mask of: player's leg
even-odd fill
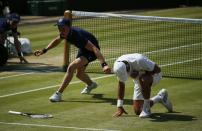
[[[133,102],[133,107],[136,114],[139,115],[141,112],[143,107],[144,99],[143,94],[142,96],[141,86],[139,80],[134,81],[135,83],[134,91]],[[166,107],[169,112],[172,112],[173,108],[172,110],[172,104],[169,100],[168,98],[168,94],[166,90],[164,89],[163,89],[159,91],[157,95],[151,98],[150,99],[150,106],[151,108],[154,104],[159,103],[161,103]],[[161,73],[157,73],[159,74],[156,74],[152,76],[153,78],[152,86],[153,86],[159,83],[162,78],[162,74]]]
[[[69,66],[66,73],[61,86],[58,91],[58,92],[62,93],[64,90],[68,85],[72,79],[74,73],[76,69],[82,68],[82,67],[88,63],[88,60],[87,59],[83,57],[78,57],[80,58],[75,59]]]
[[[148,75],[144,74],[139,77],[139,82],[141,86],[141,91],[144,98],[145,99],[150,99],[151,90],[152,82],[153,84],[153,79],[151,75]]]
[[[168,93],[166,89],[161,89],[156,96],[159,96],[161,98],[159,102],[169,111],[167,112],[173,112],[173,108],[172,104],[168,98]]]
[[[82,67],[77,69],[77,73],[76,74],[77,78],[78,78],[85,83],[86,83],[87,86],[81,91],[81,94],[88,94],[92,91],[91,90],[96,88],[97,86],[97,84],[91,80],[87,73],[85,73],[86,66],[84,66]]]
[[[153,78],[152,86],[154,86],[159,83],[162,78],[162,73],[158,73],[156,74],[155,74],[152,76]],[[150,99],[153,103],[154,104],[159,103],[162,99],[158,94],[157,95],[153,97]]]
[[[139,85],[139,81],[140,80],[136,79],[132,81],[134,81],[134,87],[133,102],[133,108],[136,115],[139,115],[141,113],[144,100],[141,90],[140,83]]]
[[[77,57],[81,57],[85,58],[88,62],[85,66],[85,67],[79,68],[77,70],[77,77],[82,81],[88,85],[81,91],[81,94],[88,94],[92,91],[91,90],[96,88],[97,86],[97,84],[90,79],[90,78],[85,72],[86,66],[89,65],[87,64],[97,59],[96,55],[92,52],[90,52],[87,50],[79,50],[77,56]]]
[[[133,109],[136,115],[140,115],[140,114],[142,111],[144,100],[143,96],[141,95],[142,99],[139,98],[139,99],[136,97],[134,96],[137,96],[136,92],[134,92],[133,105]],[[162,98],[158,95],[155,96],[150,99],[150,108],[155,104],[161,102]],[[141,94],[141,92],[139,93]]]
[[[92,81],[88,75],[88,74],[85,73],[86,67],[88,66],[84,66],[82,67],[77,69],[76,73],[76,77],[88,85],[92,84]]]
[[[144,102],[143,104],[142,111],[139,116],[141,118],[145,118],[150,116],[151,115],[150,106],[150,100],[151,88],[153,80],[152,76],[151,75],[143,74],[139,77],[139,82],[141,87],[141,91],[144,98]]]
[[[133,100],[133,109],[136,115],[140,115],[141,111],[142,111],[142,107],[144,102],[144,100]]]
[[[140,115],[140,114],[142,111],[144,102],[144,98],[142,92],[141,86],[138,78],[134,80],[134,87],[133,102],[133,108],[136,115]],[[151,107],[153,105],[153,101],[150,100],[149,103]],[[148,114],[150,114],[150,110],[148,110]]]
[[[81,68],[88,63],[88,60],[83,57],[80,57],[76,59],[71,63],[70,64],[68,67],[67,71],[63,79],[62,83],[57,92],[52,95],[49,99],[51,100],[49,101],[56,102],[61,101],[61,95],[62,93],[69,84],[73,77],[73,75],[76,69]]]
[[[161,89],[156,96],[152,97],[151,99],[155,105],[155,103],[160,103],[170,112],[174,111],[173,110],[172,104],[168,98],[168,93],[166,89]],[[153,77],[153,81],[152,86],[153,86],[159,83],[162,78],[162,73],[159,73],[155,74],[151,77]]]
[[[138,80],[134,80],[135,86],[134,87],[133,102],[133,109],[136,115],[140,115],[140,114],[142,111],[144,100],[144,98],[142,94],[140,85]],[[150,98],[150,107],[152,107],[154,103],[152,98],[151,100]]]

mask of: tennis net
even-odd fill
[[[113,63],[118,57],[124,54],[136,53],[140,53],[144,54],[161,66],[163,74],[163,76],[174,77],[178,77],[200,79],[202,78],[202,19],[175,18],[167,17],[145,16],[131,15],[121,14],[103,13],[89,12],[77,11],[73,11],[73,26],[83,28],[94,34],[97,38],[101,47],[101,51],[110,67],[113,67]],[[103,72],[99,62],[95,61],[90,64],[87,69],[87,72]],[[77,51],[75,47],[71,46],[70,51],[70,62],[76,57]]]

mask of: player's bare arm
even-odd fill
[[[13,34],[14,41],[16,49],[18,53],[21,53],[21,45],[19,40],[18,39],[16,34]]]
[[[89,41],[88,42],[85,47],[87,49],[94,52],[97,58],[100,62],[102,66],[103,70],[103,72],[107,73],[107,74],[111,73],[111,69],[110,68],[105,61],[105,60],[102,54],[99,49],[95,46]]]
[[[14,40],[16,51],[17,49],[18,56],[20,60],[20,63],[28,63],[28,61],[24,58],[21,48],[21,44],[19,40],[18,39],[17,33],[13,33]]]
[[[123,115],[124,113],[127,114],[128,114],[123,107],[123,103],[125,92],[125,83],[120,81],[119,80],[118,87],[118,94],[117,107],[118,109],[113,116],[115,117],[119,117]]]
[[[46,48],[38,50],[37,49],[34,53],[35,56],[39,56],[45,53],[49,50],[57,46],[63,39],[60,38],[60,36],[58,36],[50,42]]]
[[[147,74],[152,75],[157,74],[155,73],[160,73],[161,72],[161,68],[156,64],[155,65],[153,71],[146,71]]]

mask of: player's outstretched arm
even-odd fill
[[[28,62],[24,57],[22,52],[20,40],[19,42],[17,34],[13,33],[14,41],[15,47],[17,51],[18,56],[20,60],[20,63],[28,63]]]
[[[62,40],[59,35],[58,37],[57,37],[50,42],[46,48],[41,49],[34,51],[34,55],[37,56],[39,56],[46,53],[47,51],[57,46]]]

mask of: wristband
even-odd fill
[[[107,66],[107,64],[108,63],[104,62],[101,64],[102,68],[105,66]]]
[[[43,53],[46,53],[47,51],[46,47],[45,49],[44,47],[42,50]]]
[[[118,99],[117,102],[117,107],[122,107],[123,105],[123,100]]]

